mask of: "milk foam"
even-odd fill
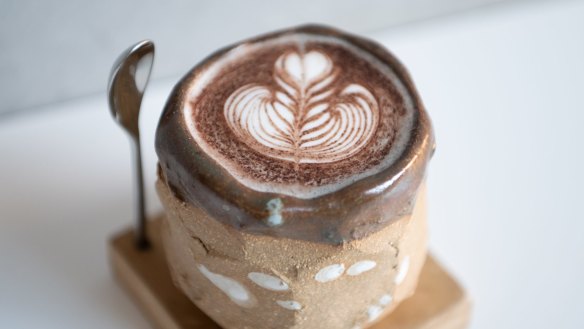
[[[408,141],[414,115],[413,102],[404,84],[390,67],[369,53],[346,41],[333,37],[298,33],[285,35],[260,42],[242,44],[232,49],[210,64],[192,80],[188,86],[183,111],[184,119],[188,130],[197,144],[241,183],[254,190],[292,195],[299,198],[311,198],[333,192],[358,180],[376,173],[390,166],[403,152]],[[343,67],[337,66],[325,51],[305,48],[308,43],[324,44],[342,48],[364,60],[389,80],[402,98],[405,116],[397,130],[395,140],[388,152],[376,165],[331,184],[316,186],[305,186],[301,182],[280,184],[256,179],[231,157],[227,157],[209,143],[198,128],[193,114],[196,110],[197,99],[202,96],[206,87],[220,77],[224,69],[259,51],[282,45],[294,45],[293,49],[282,52],[271,65],[273,69],[272,81],[243,84],[230,94],[224,104],[217,104],[217,109],[222,111],[226,123],[234,135],[251,149],[276,161],[308,165],[333,164],[350,158],[367,148],[379,127],[382,111],[392,111],[392,109],[381,108],[379,101],[368,87],[343,76]],[[383,136],[379,137],[379,143],[383,142]],[[343,86],[337,81],[344,81]]]

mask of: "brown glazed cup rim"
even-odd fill
[[[417,190],[424,177],[426,167],[435,147],[432,125],[410,77],[403,65],[384,47],[372,41],[320,25],[305,25],[260,36],[221,49],[206,58],[185,75],[172,91],[161,117],[156,135],[156,149],[159,159],[159,178],[164,181],[176,197],[194,206],[201,207],[210,215],[227,225],[244,232],[335,244],[362,238],[386,226],[394,219],[404,215],[410,211]],[[374,174],[356,181],[338,190],[310,199],[303,199],[281,194],[252,190],[242,184],[210,156],[205,154],[188,131],[182,113],[187,91],[203,70],[236,47],[269,39],[299,33],[334,37],[348,42],[374,56],[393,70],[404,85],[412,100],[414,111],[414,121],[411,134],[404,151],[396,161],[386,168]],[[282,205],[281,212],[284,222],[279,226],[271,226],[264,220],[269,216],[268,201],[279,199]]]

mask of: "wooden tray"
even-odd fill
[[[149,228],[152,247],[149,251],[140,251],[135,248],[133,242],[133,232],[130,228],[113,237],[109,244],[109,251],[111,266],[114,276],[150,320],[154,328],[165,329],[220,329],[220,327],[209,318],[173,285],[162,248],[158,228],[162,218],[158,218],[149,222]],[[416,292],[413,296],[403,302],[391,314],[369,329],[461,329],[466,327],[470,317],[470,302],[462,288],[430,255],[424,266]]]

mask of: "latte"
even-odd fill
[[[177,84],[162,115],[156,136],[156,147],[160,164],[159,176],[178,198],[205,209],[220,221],[246,232],[333,243],[360,238],[382,228],[392,220],[411,211],[412,201],[422,180],[434,142],[430,123],[407,73],[398,61],[386,50],[371,41],[319,26],[306,26],[248,40],[216,52],[198,65]]]
[[[365,51],[339,38],[302,33],[294,33],[253,43],[242,44],[223,55],[190,81],[186,94],[182,115],[194,142],[242,184],[257,191],[284,194],[300,198],[312,198],[335,191],[359,179],[376,173],[388,167],[399,157],[410,138],[415,111],[411,96],[392,68]]]

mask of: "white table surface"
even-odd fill
[[[584,2],[561,2],[524,4],[428,21],[370,35],[390,48],[409,68],[435,124],[438,144],[436,156],[432,161],[429,177],[431,249],[468,289],[475,303],[472,328],[584,328],[584,211],[581,207],[584,179]],[[48,107],[42,111],[0,122],[0,328],[143,328],[149,326],[136,307],[112,280],[106,258],[106,241],[111,234],[125,227],[132,218],[132,205],[129,142],[110,119],[104,94]],[[156,158],[152,144],[157,118],[174,81],[153,83],[145,96],[142,122],[150,213],[160,209],[153,187]]]

